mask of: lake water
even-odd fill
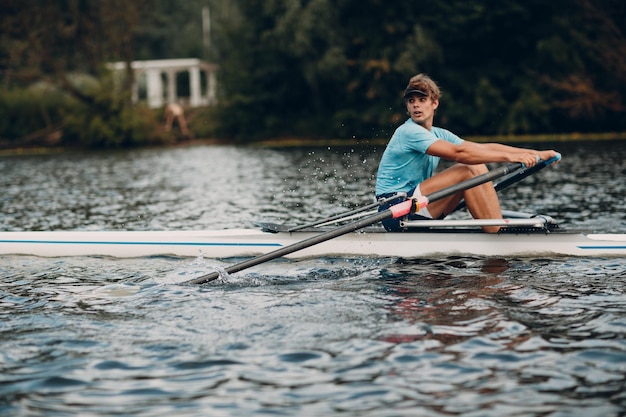
[[[551,416],[626,416],[626,258],[514,258],[446,257],[434,259],[314,259],[273,261],[200,287],[173,284],[179,277],[205,273],[234,261],[164,257],[129,259],[90,257],[41,258],[24,256],[0,256],[0,416],[132,415],[137,416]],[[384,147],[331,147],[275,149],[228,146],[197,146],[184,148],[0,157],[0,229],[10,230],[150,230],[250,227],[253,220],[301,223],[371,203],[376,167]],[[553,143],[564,159],[501,194],[503,208],[546,213],[562,221],[562,227],[626,234],[626,142]]]

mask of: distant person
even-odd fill
[[[181,132],[185,137],[189,134],[182,106],[176,103],[171,103],[166,106],[165,111],[165,116],[166,120],[165,127],[166,131],[171,131],[173,126],[174,120],[178,122]]]
[[[395,131],[384,152],[379,165],[376,183],[376,198],[386,198],[401,192],[406,193],[409,198],[427,195],[488,172],[485,163],[520,162],[529,167],[535,166],[538,159],[545,160],[555,157],[558,153],[553,150],[540,151],[509,146],[496,143],[476,143],[462,139],[447,130],[433,126],[434,117],[441,95],[439,87],[430,77],[424,74],[418,74],[411,78],[404,92],[404,101],[410,118]],[[477,219],[496,219],[503,218],[497,194],[491,182],[490,182],[433,202],[411,218],[442,218],[451,213],[463,198],[471,215]],[[389,219],[382,222],[388,231],[401,231],[399,219]],[[458,163],[435,175],[435,170],[441,158]],[[487,226],[482,229],[490,233],[497,233],[501,226]],[[400,201],[395,200],[380,207],[381,211]]]

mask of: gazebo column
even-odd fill
[[[207,104],[212,105],[210,104],[214,104],[217,102],[216,93],[216,85],[217,83],[216,78],[215,71],[211,69],[211,70],[208,71],[208,83],[207,100]]]
[[[139,77],[144,73],[137,71],[135,71],[133,82],[131,90],[131,99],[133,103],[137,103],[139,100]]]
[[[163,106],[163,89],[161,75],[161,71],[157,69],[149,69],[146,71],[147,79],[147,94],[148,106],[151,108],[157,108]]]
[[[191,107],[197,107],[201,105],[201,99],[200,76],[199,66],[194,66],[189,69],[190,79],[190,103],[189,103]]]
[[[167,89],[168,93],[167,95],[168,99],[168,103],[175,103],[177,100],[177,96],[176,75],[176,71],[170,70],[168,71],[167,72],[167,84],[168,82]]]

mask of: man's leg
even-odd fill
[[[166,116],[165,129],[167,132],[171,131],[173,123],[174,116],[173,115],[168,109],[166,112]]]
[[[480,219],[495,219],[502,218],[500,206],[497,194],[491,182],[457,193],[450,197],[432,203],[427,206],[434,219],[451,213],[451,212],[464,197],[468,209],[473,218]],[[488,172],[486,165],[471,165],[457,164],[420,183],[420,190],[424,196],[459,183]],[[483,228],[483,231],[491,233],[499,232],[500,226],[487,226]]]
[[[181,112],[181,114],[177,116],[177,118],[181,131],[182,134],[184,135],[188,135],[188,129],[187,125],[186,120],[183,114]]]

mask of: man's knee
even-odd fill
[[[484,164],[478,164],[474,165],[462,165],[464,169],[466,172],[467,178],[471,178],[484,174],[488,172],[488,167]]]

